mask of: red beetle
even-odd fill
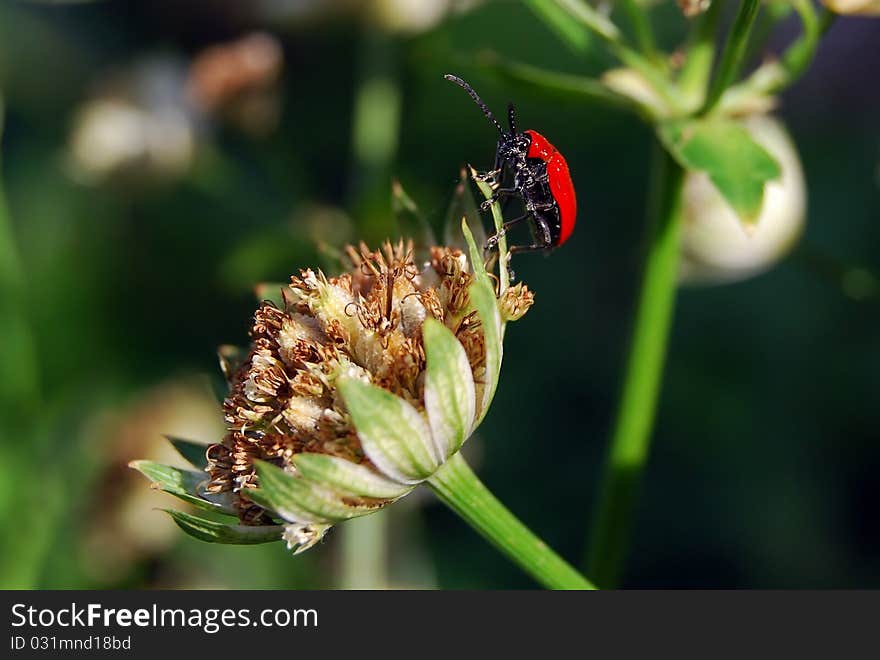
[[[470,85],[454,75],[446,74],[444,78],[462,87],[471,97],[500,133],[493,170],[482,176],[494,186],[494,195],[480,206],[484,211],[502,195],[515,195],[522,199],[526,211],[524,215],[504,223],[504,230],[528,218],[533,219],[535,244],[526,246],[511,246],[510,252],[544,251],[558,247],[568,239],[574,229],[576,216],[576,197],[568,166],[562,154],[542,135],[531,129],[518,134],[515,124],[515,111],[512,103],[508,107],[509,132],[504,130],[493,114]],[[513,185],[508,188],[499,187],[505,166],[513,170]],[[490,237],[487,248],[497,245],[498,235]]]

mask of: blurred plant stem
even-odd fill
[[[342,551],[342,568],[339,589],[362,589],[375,590],[388,588],[387,563],[388,511],[380,511],[373,515],[365,516],[348,521],[346,525],[340,527]]]
[[[396,47],[393,36],[368,21],[364,25],[359,59],[361,63],[355,90],[352,131],[353,162],[350,191],[353,216],[360,219],[359,234],[364,240],[373,241],[390,237],[393,232],[390,209],[391,166],[397,150],[400,126],[401,94],[397,77]],[[379,589],[387,587],[387,516],[377,514],[352,521],[342,529],[342,550],[341,587],[349,589]]]
[[[811,0],[793,0],[792,4],[799,15],[801,19],[803,34],[786,51],[780,60],[787,74],[785,83],[790,84],[799,78],[806,70],[812,61],[821,38],[833,23],[836,15],[826,7],[823,7],[821,15],[817,13]]]
[[[826,7],[818,15],[811,0],[795,0],[791,3],[800,16],[802,27],[802,34],[787,48],[778,61],[772,61],[761,66],[746,79],[734,87],[744,87],[768,94],[777,93],[797,81],[808,69],[814,58],[821,39],[834,23],[836,15]]]
[[[352,133],[353,164],[350,181],[350,193],[353,216],[360,219],[359,234],[365,240],[372,242],[388,238],[393,232],[390,209],[391,169],[398,148],[402,96],[397,75],[397,46],[393,36],[368,21],[365,25],[360,50],[360,68],[355,86]]]
[[[0,406],[20,414],[39,406],[40,395],[38,362],[36,347],[27,312],[24,273],[6,200],[3,173],[2,141],[3,133],[3,104],[0,96],[0,336],[4,337],[0,351]]]
[[[684,171],[665,151],[659,141],[654,142],[647,223],[647,253],[622,392],[614,431],[606,460],[592,528],[587,570],[600,588],[614,588],[617,584],[627,552],[641,478],[647,462],[675,298],[681,227],[681,195]]]
[[[529,530],[502,505],[482,483],[467,464],[461,454],[456,453],[428,480],[428,484],[439,498],[492,544],[544,586],[551,589],[583,590],[595,588],[592,584],[561,558]]]
[[[744,0],[740,6],[735,20],[721,55],[717,71],[710,87],[704,104],[700,111],[701,116],[712,110],[724,92],[736,78],[741,68],[745,53],[747,52],[750,32],[758,13],[760,6],[759,0]]]
[[[714,59],[715,43],[715,36],[717,28],[720,2],[713,2],[708,9],[699,19],[689,45],[687,57],[679,77],[679,86],[683,93],[690,97],[698,94],[704,95],[708,84]],[[694,105],[698,107],[706,101],[700,97]]]
[[[38,355],[27,307],[25,276],[5,195],[2,152],[3,120],[3,104],[0,96],[0,338],[0,417],[3,421],[3,441],[0,445],[0,456],[6,475],[0,484],[0,518],[9,524],[0,544],[0,588],[33,588],[51,541],[53,513],[59,509],[56,484],[62,483],[60,479],[30,484],[23,481],[25,476],[33,473],[32,464],[37,464],[46,445],[46,410],[42,408]],[[23,497],[41,503],[41,514],[22,516],[18,508]],[[14,437],[25,441],[13,442]],[[13,520],[17,528],[12,530]]]
[[[583,76],[549,71],[527,64],[501,57],[493,51],[483,50],[475,57],[479,64],[504,80],[527,85],[553,93],[575,96],[610,107],[638,112],[638,106],[628,97],[611,90],[599,80]]]
[[[647,14],[648,8],[643,6],[636,0],[623,0],[622,7],[632,27],[639,50],[649,58],[654,59],[657,57],[656,45],[652,28]]]

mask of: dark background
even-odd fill
[[[173,505],[124,466],[135,457],[167,458],[162,432],[215,441],[223,429],[211,390],[217,344],[246,342],[256,281],[283,281],[299,268],[321,262],[314,240],[377,239],[394,234],[388,190],[397,176],[439,232],[461,163],[491,164],[494,134],[463,94],[440,78],[449,70],[463,75],[500,112],[508,99],[516,100],[521,124],[545,133],[568,158],[579,197],[579,225],[570,242],[550,258],[521,257],[516,274],[537,292],[536,306],[508,330],[501,384],[491,412],[467,451],[487,485],[530,527],[573,563],[584,555],[589,517],[618,390],[639,267],[651,132],[638,119],[580,101],[501,83],[476,65],[475,54],[486,49],[553,70],[598,74],[604,61],[597,52],[573,53],[517,2],[498,2],[455,13],[425,31],[404,33],[330,1],[315,15],[294,10],[309,3],[156,2],[30,3],[0,1],[0,92],[6,109],[0,156],[21,278],[5,295],[1,391],[4,478],[0,479],[4,536],[3,578],[8,585],[47,588],[169,587],[320,588],[339,585],[341,528],[316,550],[291,560],[280,544],[241,548],[204,545],[177,531],[155,508]],[[880,306],[876,295],[854,296],[838,276],[854,266],[880,272],[880,83],[880,20],[839,19],[823,42],[811,72],[784,96],[781,111],[801,154],[810,195],[803,246],[769,273],[739,284],[681,290],[663,391],[625,587],[880,587],[880,392]],[[181,106],[195,137],[191,156],[177,172],[137,164],[97,180],[78,172],[69,148],[79,112],[115,80],[160,57],[171,89],[194,54],[255,29],[267,30],[282,43],[284,66],[275,93],[279,119],[248,126],[217,115],[199,116]],[[388,585],[401,587],[483,588],[532,587],[534,583],[423,492],[386,512],[391,533]],[[378,77],[401,101],[396,147],[389,162],[356,155],[352,129],[358,92]],[[685,22],[670,4],[653,12],[663,43],[681,43]],[[773,34],[771,49],[787,42],[798,24],[792,19]],[[14,261],[6,237],[4,269]]]

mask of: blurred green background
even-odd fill
[[[495,405],[467,452],[484,481],[523,521],[568,559],[579,563],[618,390],[640,260],[650,134],[635,118],[573,98],[505,84],[479,66],[484,50],[560,71],[598,73],[604,63],[591,47],[564,46],[522,3],[437,0],[359,3],[294,0],[171,2],[32,3],[0,1],[0,97],[3,103],[2,164],[7,213],[0,209],[0,394],[2,585],[40,588],[322,588],[352,585],[341,565],[343,527],[316,549],[292,559],[281,546],[217,547],[189,539],[154,508],[172,504],[125,465],[133,458],[168,458],[163,432],[210,442],[220,438],[223,423],[211,389],[219,379],[214,350],[222,343],[245,343],[258,281],[284,281],[301,267],[326,263],[328,248],[363,238],[374,242],[397,232],[390,209],[390,180],[398,178],[439,233],[462,163],[492,164],[494,133],[462,93],[440,77],[451,70],[470,80],[496,111],[515,99],[522,124],[545,133],[568,158],[580,202],[578,231],[553,257],[517,258],[516,275],[538,293],[534,310],[508,330],[502,378]],[[812,71],[784,97],[781,110],[800,151],[809,187],[809,212],[803,246],[771,272],[740,284],[681,290],[653,448],[624,587],[880,587],[880,300],[852,289],[851,265],[880,273],[880,21],[841,19],[824,40]],[[390,536],[386,576],[359,576],[364,582],[398,587],[531,588],[534,583],[423,492],[383,512]],[[664,45],[681,41],[685,23],[671,2],[653,11]],[[792,19],[770,42],[785,44],[798,25]]]

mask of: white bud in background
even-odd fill
[[[822,0],[822,2],[827,8],[836,13],[844,15],[880,15],[880,0]]]
[[[84,183],[98,183],[117,177],[139,180],[151,178],[175,178],[186,172],[192,162],[197,142],[196,127],[182,92],[183,69],[181,64],[174,59],[158,57],[139,62],[119,72],[99,79],[101,91],[87,100],[76,110],[68,142],[68,158],[72,175]]]
[[[781,177],[766,184],[761,212],[753,225],[744,224],[717,190],[705,173],[688,173],[683,192],[684,223],[680,279],[683,283],[712,284],[742,280],[765,271],[787,254],[797,241],[803,228],[806,210],[806,189],[802,168],[794,145],[780,120],[765,116],[754,116],[744,120],[743,124],[755,141],[766,149],[779,163],[782,172]]]

